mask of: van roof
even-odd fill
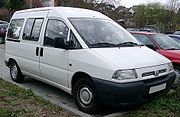
[[[61,14],[62,14],[68,18],[78,17],[79,19],[79,17],[90,18],[96,18],[107,19],[111,19],[106,16],[96,11],[91,10],[87,9],[80,8],[66,7],[43,7],[41,8],[36,8],[23,10],[17,11],[16,10],[15,14],[23,13],[32,12],[45,11],[50,10],[55,11]]]

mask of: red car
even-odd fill
[[[156,33],[140,32],[132,32],[130,33],[134,36],[141,42],[148,47],[154,50],[163,55],[172,61],[172,62],[174,66],[175,71],[177,71],[180,75],[180,44],[173,39],[168,36],[164,34]]]

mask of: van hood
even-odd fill
[[[162,64],[168,63],[171,61],[166,58],[158,53],[144,46],[140,46],[142,47],[132,47],[110,48],[92,48],[92,50],[96,53],[101,56],[112,64],[119,68],[120,69],[132,69],[145,67],[161,65]]]

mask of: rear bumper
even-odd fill
[[[167,75],[152,79],[128,83],[116,83],[108,81],[102,80],[95,78],[93,78],[98,94],[101,102],[105,104],[116,106],[123,105],[131,105],[136,104],[141,102],[146,101],[150,99],[159,94],[167,92],[171,87],[176,77],[174,72]],[[150,94],[149,95],[149,91],[151,87],[160,85],[166,83],[166,88],[160,91]]]

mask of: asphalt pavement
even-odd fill
[[[76,105],[72,97],[72,96],[65,92],[57,88],[44,83],[36,80],[30,77],[25,77],[25,81],[23,83],[19,84],[16,85],[18,85],[25,88],[33,90],[35,93],[36,94],[43,97],[45,99],[55,104],[57,104],[61,106],[64,110],[69,111],[80,116],[91,116],[91,115],[84,113],[80,111],[79,110]],[[5,80],[9,82],[12,82],[15,83],[11,80],[9,72],[9,68],[5,66],[4,62],[4,58],[5,46],[4,44],[0,44],[0,77],[1,77]],[[110,109],[106,108],[105,110],[93,116],[104,116],[108,117],[115,116],[119,116],[123,113],[119,110],[120,112],[115,111],[114,109]]]

